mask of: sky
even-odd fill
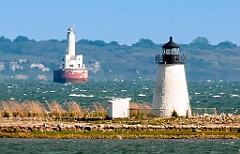
[[[13,40],[18,36],[26,36],[30,39],[39,40],[43,40],[56,39],[61,40],[66,39],[67,29],[74,24],[76,40],[84,39],[93,40],[102,40],[108,43],[112,41],[116,41],[120,44],[125,44],[130,45],[137,42],[142,38],[149,39],[158,44],[162,44],[168,42],[171,35],[175,43],[186,44],[191,43],[196,37],[206,37],[211,44],[215,45],[224,41],[230,41],[240,46],[240,0],[0,0],[0,35]]]

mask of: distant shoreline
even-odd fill
[[[50,138],[69,139],[73,138],[80,139],[146,139],[150,138],[167,139],[233,139],[240,138],[240,116],[231,117],[233,122],[228,121],[220,123],[220,121],[213,123],[208,123],[213,120],[204,120],[205,124],[203,121],[204,118],[200,117],[187,119],[188,118],[165,118],[150,120],[141,120],[143,121],[121,119],[115,120],[106,120],[88,121],[82,122],[74,121],[70,122],[64,121],[58,121],[40,118],[27,118],[23,119],[13,118],[1,118],[0,125],[0,138]],[[166,121],[166,123],[158,124],[163,121]],[[193,122],[199,122],[203,124],[195,123]]]

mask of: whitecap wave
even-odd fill
[[[90,98],[95,97],[93,95],[89,95],[79,94],[69,94],[70,97],[86,97]]]
[[[88,91],[86,90],[80,90],[78,91],[84,92]]]
[[[231,94],[230,98],[231,97],[240,97],[239,95],[235,94]]]
[[[211,97],[218,98],[223,97],[219,95],[214,95]]]
[[[146,86],[142,86],[142,89],[146,90],[150,89]]]

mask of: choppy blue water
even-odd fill
[[[27,100],[32,101],[30,100],[39,101],[45,103],[46,101],[51,102],[56,101],[62,104],[65,104],[69,102],[74,101],[78,102],[82,106],[87,107],[91,107],[93,103],[106,103],[109,99],[118,97],[123,98],[127,97],[131,98],[133,102],[146,102],[151,104],[152,102],[154,87],[154,81],[146,80],[148,81],[121,81],[117,80],[113,81],[90,81],[89,83],[79,84],[61,84],[57,83],[36,81],[14,80],[5,80],[0,82],[0,100],[6,100],[4,101],[14,100],[20,102]],[[240,114],[240,81],[193,81],[188,83],[188,88],[190,99],[190,104],[192,108],[201,108],[205,107],[212,108],[214,107],[217,108],[218,113],[235,113]]]
[[[204,153],[215,154],[240,154],[240,139],[222,140],[212,140],[208,139],[204,140],[198,139],[173,139],[175,140],[167,139],[134,139],[114,140],[110,139],[108,140],[96,139],[92,140],[86,139],[11,139],[7,138],[5,139],[0,139],[0,148],[1,154],[19,153],[30,154],[77,154],[88,153],[93,154],[97,153],[102,154],[113,154],[128,153],[128,154],[159,153],[194,154]]]

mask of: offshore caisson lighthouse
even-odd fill
[[[157,76],[154,93],[153,100],[152,110],[152,114],[155,115],[167,117],[171,117],[174,112],[181,116],[191,116],[190,104],[187,85],[184,65],[185,57],[184,55],[180,56],[179,53],[179,46],[172,41],[172,37],[170,37],[170,41],[162,46],[162,55],[156,55],[156,62],[158,65],[158,69]]]
[[[58,70],[54,70],[53,81],[56,82],[62,83],[71,82],[77,83],[88,82],[88,71],[84,64],[83,63],[83,55],[76,55],[75,52],[75,35],[72,27],[69,27],[67,35],[68,45],[66,53],[66,55],[60,59],[60,67]]]

